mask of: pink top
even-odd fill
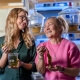
[[[80,66],[80,55],[79,50],[75,44],[69,40],[65,39],[63,39],[60,44],[51,44],[50,41],[44,42],[39,45],[40,46],[45,46],[49,51],[52,58],[52,65],[54,66],[55,65],[59,65],[63,67],[70,67],[68,68],[72,67],[76,68],[75,67],[79,68]],[[45,76],[44,75],[45,80],[75,80],[75,77],[72,77],[67,75],[63,73],[58,72],[60,71],[53,72],[55,71],[50,71],[46,69]],[[44,60],[47,67],[48,64],[47,53],[44,53]],[[37,54],[35,61],[36,64],[38,57],[38,56]],[[56,55],[56,60],[55,58]]]

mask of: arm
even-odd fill
[[[9,51],[7,47],[8,46],[3,46],[1,50],[0,48],[0,56],[1,54],[0,61],[0,67],[3,68],[5,67],[8,57],[8,53]]]
[[[68,53],[69,57],[69,66],[71,66],[67,68],[66,66],[63,72],[64,74],[75,77],[76,76],[79,74],[80,62],[80,54],[79,50],[76,45],[71,49],[70,49],[69,53],[68,51],[69,55]],[[60,68],[59,70],[61,70]]]
[[[45,72],[46,67],[45,66],[44,57],[43,57],[39,55],[37,58],[38,58],[36,64],[37,70],[42,74],[46,73]]]
[[[5,43],[3,42],[4,40],[4,36],[2,37],[0,37],[0,66],[1,69],[5,67],[7,60],[7,56],[8,58],[7,52],[6,54],[7,49],[4,45],[3,48],[1,45]],[[4,47],[4,51],[3,49]],[[6,49],[6,50],[5,51],[5,49]]]
[[[31,62],[27,63],[22,62],[22,66],[26,69],[29,70],[36,71],[36,66],[34,61],[36,56],[36,47],[34,42],[33,41],[33,45],[29,50],[30,57],[30,61]]]
[[[4,68],[6,64],[7,60],[7,54],[5,53],[4,52],[0,60],[0,68]]]
[[[28,70],[31,70],[32,68],[32,64],[28,63],[20,62],[22,63],[21,66]]]
[[[77,76],[79,74],[79,68],[80,68],[80,53],[79,50],[75,44],[74,47],[69,52],[70,69],[69,68],[65,69],[66,73],[69,74],[69,75],[72,74],[71,76]],[[69,71],[70,70],[70,71]]]
[[[4,73],[4,71],[7,60],[8,55],[4,52],[3,54],[1,49],[0,47],[0,73]]]
[[[44,54],[46,50],[46,48],[42,45],[43,46],[38,46],[37,49],[37,55],[35,61],[37,69],[41,74],[44,74],[45,72],[46,66],[45,65]]]
[[[66,69],[62,72],[65,74],[73,77],[78,76],[79,72],[79,68],[64,68]]]
[[[57,67],[57,71],[58,71],[67,75],[70,76],[74,77],[78,75],[79,73],[79,68],[68,68],[59,66],[55,66]],[[53,70],[54,72],[54,69]]]

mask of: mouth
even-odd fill
[[[20,25],[23,27],[24,27],[27,25],[25,24]]]
[[[46,31],[47,34],[51,33],[53,31]]]

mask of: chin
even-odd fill
[[[48,38],[52,38],[54,36],[52,35],[46,35]]]
[[[46,35],[49,39],[51,36],[47,35]]]
[[[21,27],[20,30],[24,30],[25,27]]]
[[[19,29],[22,30],[26,27],[24,26],[20,26]]]

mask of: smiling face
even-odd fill
[[[61,32],[60,34],[61,30],[61,28],[58,24],[57,26],[56,18],[53,19],[52,18],[48,19],[45,23],[44,30],[44,32],[48,38],[52,38],[59,37],[61,36]],[[54,19],[55,19],[55,20],[54,21]]]
[[[25,33],[27,30],[28,32],[28,26],[27,28],[28,22],[28,18],[27,20],[28,12],[27,11],[21,8],[13,8],[9,13],[7,17],[6,22],[5,31],[6,35],[12,36],[13,37],[17,35],[15,34],[20,34],[20,31],[21,33],[23,29]]]
[[[28,20],[26,12],[21,11],[18,15],[17,21],[17,25],[19,30],[23,30],[28,24]]]

